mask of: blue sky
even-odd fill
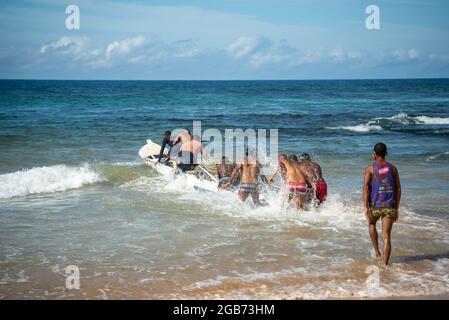
[[[449,77],[449,0],[369,0],[185,0],[134,1],[76,0],[69,2],[53,0],[0,1],[0,78],[63,79],[319,79]],[[66,30],[65,25],[67,4],[75,4],[81,9],[80,30]],[[365,8],[372,3],[380,8],[380,30],[365,29]]]

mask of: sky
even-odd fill
[[[69,2],[53,0],[33,0],[11,1],[0,0],[0,79],[53,79],[166,80],[310,79],[418,78],[449,77],[449,1],[445,0],[186,0],[156,0],[152,1],[134,0],[73,0]],[[80,11],[80,28],[73,30],[66,29],[67,5],[77,5]],[[369,15],[364,12],[369,5],[376,5],[379,9],[380,30],[366,29],[365,22]]]

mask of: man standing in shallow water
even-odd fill
[[[285,178],[286,176],[285,184],[289,193],[289,201],[295,200],[296,208],[300,210],[304,209],[305,202],[307,193],[307,188],[306,179],[301,169],[296,155],[293,154],[288,157],[288,159],[282,158],[279,159],[279,163],[284,165],[286,171]]]
[[[321,166],[316,163],[311,161],[309,154],[303,153],[300,157],[300,165],[301,169],[305,176],[308,186],[313,189],[314,197],[317,201],[316,205],[318,206],[326,200],[327,196],[327,185],[323,177],[322,172]]]
[[[237,165],[233,171],[227,183],[225,183],[223,187],[227,189],[231,186],[233,179],[240,173],[240,182],[238,192],[239,198],[244,201],[251,195],[254,204],[258,206],[261,205],[259,198],[259,194],[257,186],[257,183],[260,172],[260,164],[252,154],[247,151],[245,156],[242,162]]]
[[[367,166],[365,170],[364,180],[363,197],[365,215],[369,224],[369,229],[370,237],[374,248],[376,259],[383,259],[384,264],[388,266],[391,250],[391,232],[393,223],[397,221],[399,216],[398,210],[401,198],[401,187],[397,167],[386,161],[387,147],[384,143],[377,143],[374,147],[372,155],[373,159],[373,163]],[[379,218],[381,218],[382,224],[382,235],[383,251],[382,256],[379,250],[376,224]]]

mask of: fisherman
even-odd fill
[[[170,158],[170,153],[171,149],[173,146],[173,141],[170,140],[171,135],[171,131],[165,131],[163,137],[162,144],[161,142],[161,147],[158,159],[156,162],[156,164],[160,163],[162,158],[165,156],[166,160]],[[169,154],[165,153],[165,149],[167,145],[169,147],[169,151],[168,153]]]
[[[179,149],[182,144],[188,141],[192,140],[192,136],[190,131],[188,128],[184,128],[181,133],[177,135],[175,139],[174,138],[173,143],[174,147],[176,145],[180,146],[177,148]]]
[[[384,264],[388,266],[391,250],[391,234],[393,223],[397,221],[399,216],[398,210],[401,198],[401,187],[398,170],[394,165],[386,161],[387,147],[384,143],[378,143],[374,146],[372,155],[373,163],[367,166],[365,171],[363,193],[364,210],[366,218],[369,224],[369,231],[375,254],[376,259],[383,259]],[[380,253],[378,245],[378,237],[376,225],[379,218],[382,220],[382,231],[383,253]]]
[[[219,189],[224,189],[224,185],[228,182],[231,175],[236,166],[235,164],[229,163],[229,162],[226,156],[222,156],[221,163],[220,163],[216,165],[217,173],[219,181],[218,186]],[[236,186],[235,182],[231,185]],[[236,178],[237,184],[239,179],[237,179]]]
[[[322,204],[326,199],[327,195],[327,185],[322,175],[322,171],[320,166],[316,163],[311,161],[310,155],[307,153],[303,153],[300,157],[300,166],[303,173],[306,179],[308,186],[313,189],[314,198],[318,201],[317,204],[318,205]]]
[[[285,160],[287,159],[287,155],[283,153],[279,155],[278,164],[278,166],[276,170],[268,179],[268,183],[271,184],[276,176],[276,175],[280,174],[281,177],[284,182],[285,180],[286,174],[286,170],[285,165],[279,160],[283,159]]]
[[[183,171],[194,170],[198,163],[198,155],[202,155],[202,157],[206,160],[208,159],[208,155],[203,144],[200,141],[200,136],[195,135],[192,140],[188,140],[181,145],[178,155],[178,159],[181,161],[178,163],[178,167]]]
[[[190,130],[187,128],[183,128],[185,129],[182,129],[181,133],[177,134],[175,138],[172,143],[174,145],[171,149],[170,155],[177,163],[181,161],[178,157],[179,152],[182,145],[184,143],[191,140],[192,138]]]
[[[307,187],[306,180],[302,171],[299,164],[298,159],[296,155],[292,154],[286,159],[281,157],[279,160],[285,167],[286,171],[285,178],[286,176],[285,185],[289,192],[289,201],[295,200],[296,208],[300,210],[304,208],[304,204],[306,200],[307,191]]]
[[[240,200],[244,201],[251,195],[253,202],[256,206],[262,205],[259,200],[259,194],[257,186],[258,177],[260,173],[260,165],[258,161],[247,151],[243,161],[236,166],[231,175],[227,183],[224,184],[224,188],[228,189],[231,185],[234,178],[240,173],[240,178],[241,176],[238,193]]]

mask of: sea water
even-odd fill
[[[0,298],[306,298],[399,297],[449,294],[449,79],[434,80],[259,81],[0,81]],[[262,208],[239,202],[234,194],[195,192],[176,180],[164,178],[142,163],[136,153],[149,137],[158,142],[165,130],[192,126],[193,120],[201,120],[203,128],[279,129],[279,151],[289,153],[307,152],[321,165],[329,187],[328,201],[319,209],[300,213],[288,208],[280,194],[272,192],[266,195],[269,205]],[[401,176],[403,196],[399,221],[393,228],[391,267],[386,271],[370,256],[371,245],[362,209],[361,192],[364,168],[370,163],[372,146],[381,141],[389,146],[389,160],[397,166]],[[80,289],[67,289],[65,267],[76,265],[80,271]],[[378,287],[372,290],[366,282],[378,270]]]

